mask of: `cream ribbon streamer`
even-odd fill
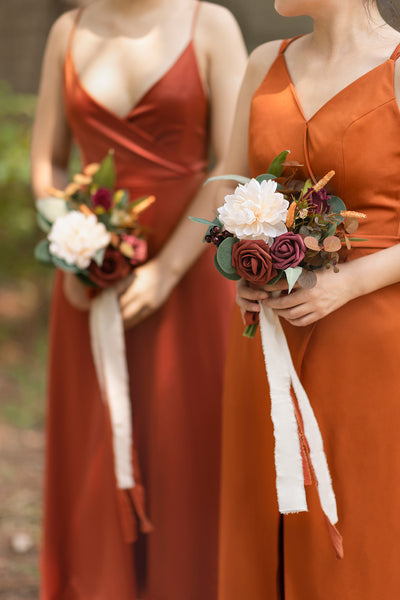
[[[132,421],[129,388],[129,380],[126,356],[124,332],[117,293],[112,287],[105,290],[91,302],[89,321],[92,352],[97,375],[103,399],[109,406],[113,440],[114,466],[118,489],[132,489],[135,484],[133,471],[132,454]]]
[[[269,383],[271,400],[271,416],[274,425],[276,481],[279,509],[282,514],[307,511],[307,507],[301,450],[295,410],[290,392],[291,386],[295,392],[304,427],[304,431],[310,450],[310,458],[318,486],[318,491],[323,511],[333,525],[338,521],[335,496],[324,450],[322,438],[315,416],[306,393],[294,368],[286,338],[277,315],[261,302],[260,321],[261,336],[267,374]]]

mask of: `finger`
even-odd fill
[[[290,324],[296,327],[305,327],[314,323],[319,319],[318,315],[315,313],[311,312],[306,314],[301,317],[293,319],[286,319]]]
[[[310,308],[307,304],[298,305],[287,309],[275,310],[274,312],[280,317],[284,318],[285,320],[292,321],[302,318],[311,313]]]
[[[266,292],[287,290],[288,288],[288,283],[285,277],[277,282],[273,284],[267,284],[264,286],[264,290],[268,291]]]
[[[268,296],[267,292],[261,288],[253,287],[248,284],[245,280],[241,279],[237,284],[237,293],[238,297],[242,297],[246,299],[255,301],[258,300],[262,300]]]
[[[244,298],[245,300],[254,301],[264,300],[264,299],[268,298],[268,292],[265,291],[260,289],[253,289],[249,287],[243,287],[245,288],[240,288],[237,293],[237,297]]]
[[[248,311],[249,312],[260,312],[260,306],[258,302],[254,302],[248,301],[248,300],[241,297],[237,297],[236,301],[239,306],[244,312]]]
[[[147,306],[145,306],[141,308],[136,312],[132,313],[130,310],[128,315],[127,312],[122,311],[122,316],[124,324],[125,330],[135,326],[141,322],[151,314],[152,310]]]
[[[306,299],[307,292],[299,288],[298,290],[294,291],[289,294],[282,294],[278,297],[270,296],[264,302],[265,305],[272,309],[277,310],[291,308],[300,304],[303,304]]]
[[[127,291],[134,280],[136,276],[132,273],[123,279],[118,282],[115,286],[115,289],[118,295],[122,295],[123,294]]]

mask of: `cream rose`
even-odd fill
[[[95,255],[99,250],[104,248],[110,243],[110,235],[103,224],[98,222],[95,215],[91,215],[87,216],[80,212],[76,211],[71,211],[66,215],[57,219],[54,224],[48,236],[50,243],[50,252],[70,265],[75,265],[81,269],[87,268]]]
[[[226,195],[224,205],[218,209],[219,217],[226,229],[240,239],[262,239],[271,245],[274,238],[287,231],[285,223],[289,203],[282,193],[276,191],[277,183],[273,180],[265,180],[260,183],[255,179],[251,179],[246,185],[238,185],[233,195]]]

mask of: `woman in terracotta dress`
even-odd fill
[[[314,485],[307,487],[308,512],[279,516],[275,485],[274,444],[266,374],[259,335],[253,341],[242,337],[243,323],[238,308],[234,318],[227,359],[223,413],[223,439],[219,600],[370,600],[398,598],[400,591],[400,456],[399,439],[400,421],[399,362],[400,350],[400,63],[400,34],[384,22],[374,1],[367,5],[361,0],[275,0],[276,11],[288,17],[307,13],[314,21],[313,33],[292,40],[270,42],[256,49],[251,56],[240,96],[226,172],[257,175],[265,172],[272,159],[281,151],[290,149],[290,159],[303,165],[296,178],[317,180],[333,169],[336,173],[328,189],[343,199],[348,209],[366,213],[356,236],[368,241],[354,242],[351,251],[343,249],[338,274],[331,270],[317,271],[317,285],[308,291],[297,287],[290,295],[268,295],[279,286],[256,291],[239,282],[237,300],[241,310],[259,311],[257,300],[263,300],[281,319],[295,365],[319,423],[336,496],[339,519],[337,527],[343,538],[344,558],[336,559]],[[249,138],[248,152],[242,140]]]
[[[45,506],[42,560],[42,600],[212,600],[217,595],[217,552],[220,446],[221,377],[233,296],[231,286],[215,273],[209,256],[200,256],[203,246],[196,226],[187,217],[211,212],[212,188],[201,188],[207,173],[210,144],[214,147],[215,173],[220,170],[245,61],[245,51],[240,31],[230,12],[220,6],[191,0],[97,0],[81,11],[68,12],[56,22],[50,34],[45,56],[32,147],[33,188],[38,197],[46,195],[48,186],[63,188],[67,182],[67,167],[72,137],[78,145],[83,164],[101,161],[112,147],[117,169],[117,187],[129,189],[132,199],[153,193],[157,199],[141,220],[149,229],[149,262],[136,270],[134,280],[122,296],[121,307],[127,329],[126,341],[133,410],[134,437],[147,499],[146,509],[154,530],[148,535],[139,534],[135,544],[130,500],[117,494],[113,463],[109,416],[100,394],[91,355],[88,327],[88,301],[84,289],[74,277],[57,274],[51,317]],[[143,496],[135,506],[143,520]]]

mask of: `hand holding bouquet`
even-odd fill
[[[102,396],[109,409],[114,457],[114,466],[120,506],[123,513],[135,509],[143,532],[151,531],[152,526],[144,511],[143,490],[138,482],[135,452],[132,433],[132,420],[129,378],[126,357],[124,332],[116,284],[147,259],[147,245],[144,235],[144,228],[139,224],[138,217],[154,200],[153,195],[132,201],[127,191],[115,188],[116,171],[112,152],[99,164],[88,164],[63,191],[52,189],[48,190],[51,196],[37,201],[39,226],[47,233],[47,237],[36,246],[35,255],[38,260],[74,274],[88,286],[89,295],[93,297],[90,304],[89,324],[92,355]],[[123,514],[122,521],[127,541],[132,541],[135,536],[133,529],[134,519]]]
[[[192,219],[208,226],[204,241],[216,246],[215,266],[222,275],[231,280],[245,279],[251,286],[259,288],[286,278],[288,293],[297,285],[309,288],[316,284],[315,270],[325,267],[338,271],[339,253],[343,243],[350,247],[353,234],[358,226],[358,219],[366,218],[364,214],[348,211],[341,199],[328,193],[325,187],[334,175],[334,171],[329,171],[318,183],[295,181],[295,171],[300,165],[294,162],[286,163],[288,151],[284,151],[273,160],[266,173],[251,180],[234,174],[215,178],[234,180],[240,183],[233,194],[227,195],[213,222],[197,218]],[[285,335],[277,315],[271,308],[260,302],[260,313],[246,313],[246,336],[253,337],[260,319],[262,343],[271,402],[271,417],[274,425],[276,481],[279,510],[284,514],[308,510],[304,486],[311,482],[302,465],[312,466],[322,507],[326,516],[332,540],[338,557],[343,557],[342,539],[335,526],[338,519],[334,492],[324,451],[322,437],[309,400],[294,367]],[[292,171],[288,177],[282,177],[283,167]]]
[[[338,269],[339,254],[343,241],[349,246],[352,238],[348,236],[356,231],[359,219],[366,216],[348,210],[341,199],[327,193],[325,187],[334,175],[332,170],[317,183],[295,181],[294,176],[298,163],[285,163],[289,151],[284,151],[273,160],[267,172],[253,179],[228,175],[221,178],[237,180],[239,184],[234,193],[225,197],[225,202],[218,210],[218,215],[212,223],[203,219],[192,219],[209,226],[204,241],[216,245],[215,266],[222,275],[233,280],[244,278],[251,286],[260,287],[286,279],[289,293],[296,284],[305,287],[312,287],[316,281],[315,270],[322,267]],[[254,337],[258,322],[258,313],[246,313],[246,336]],[[292,170],[292,174],[285,178],[281,177],[284,165]]]
[[[54,189],[49,190],[51,196],[37,200],[39,226],[49,235],[36,246],[35,255],[38,260],[75,274],[93,289],[101,289],[111,287],[132,272],[135,267],[143,263],[147,257],[147,246],[143,230],[138,221],[139,215],[154,201],[154,197],[150,196],[132,201],[126,190],[119,189],[115,190],[115,166],[112,152],[99,164],[91,164],[85,167],[82,174],[75,175],[74,180],[62,191]]]

